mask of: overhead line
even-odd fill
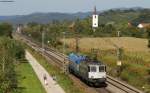
[[[1,0],[0,2],[5,2],[3,3],[8,2],[14,2],[16,1],[8,0],[10,1],[6,0]]]

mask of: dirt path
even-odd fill
[[[32,67],[39,79],[41,83],[45,89],[47,93],[65,93],[63,89],[58,85],[56,81],[53,80],[53,79],[48,73],[37,61],[27,50],[26,53],[26,59],[28,60]],[[45,84],[44,79],[43,77],[46,76],[47,80],[46,78],[48,85]],[[32,87],[32,84],[31,85]]]

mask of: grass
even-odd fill
[[[32,68],[29,63],[25,62],[23,63],[18,63],[20,64],[16,65],[16,69],[18,76],[19,84],[18,88],[19,86],[19,91],[21,91],[21,93],[46,93],[46,92],[40,82]]]
[[[87,93],[83,91],[85,90],[81,88],[75,84],[73,82],[68,76],[69,75],[64,75],[66,74],[62,73],[62,70],[50,64],[49,63],[48,61],[35,51],[28,47],[28,49],[30,52],[38,61],[49,73],[51,75],[55,75],[57,79],[58,84],[64,89],[66,93]]]
[[[90,51],[91,48],[94,48],[102,50],[112,50],[117,49],[114,46],[114,44],[118,46],[123,48],[124,50],[128,51],[132,51],[134,52],[139,51],[146,52],[150,50],[147,47],[148,42],[147,39],[143,39],[130,37],[119,37],[121,38],[113,37],[109,37],[105,38],[105,37],[103,38],[81,38],[79,41],[79,46],[81,50],[86,51]],[[75,39],[71,38],[70,39],[66,39],[65,41],[70,48],[75,49]]]

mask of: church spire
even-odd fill
[[[97,14],[96,6],[95,5],[93,14]]]
[[[96,6],[94,8],[92,21],[92,26],[94,29],[95,32],[95,28],[99,27],[98,26],[98,17],[97,13]]]

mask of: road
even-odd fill
[[[65,93],[63,89],[59,86],[55,80],[53,80],[53,79],[48,73],[37,61],[26,49],[26,58],[31,65],[36,74],[39,79],[41,83],[45,89],[47,93]],[[43,76],[46,75],[48,84],[47,86],[44,82]]]

